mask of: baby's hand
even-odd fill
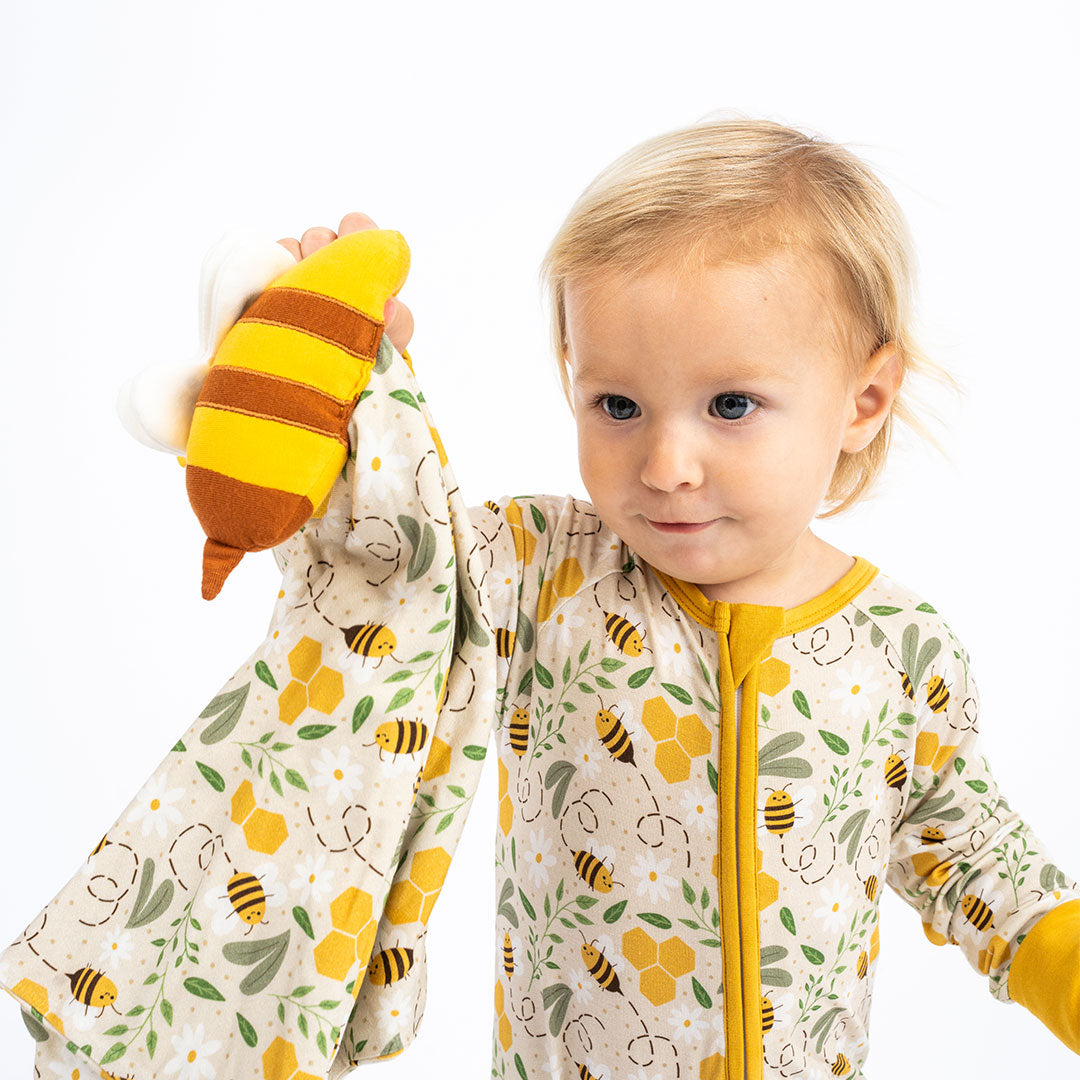
[[[372,218],[360,212],[350,212],[343,217],[336,234],[327,227],[312,227],[306,230],[299,241],[293,238],[287,238],[277,241],[299,261],[341,236],[357,231],[378,227]],[[412,313],[398,298],[390,298],[387,302],[385,314],[385,333],[399,354],[406,348],[413,332],[414,323]]]

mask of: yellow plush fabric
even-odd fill
[[[351,414],[370,376],[385,326],[385,303],[403,285],[409,269],[409,248],[400,233],[390,230],[363,230],[338,238],[275,279],[247,308],[225,336],[213,358],[195,408],[186,451],[186,485],[190,501],[208,537],[204,549],[202,595],[212,599],[244,553],[280,544],[322,508],[348,454],[347,428]]]
[[[1009,977],[1009,995],[1038,1017],[1069,1048],[1080,1055],[1080,899],[1073,899],[1054,908],[1039,919],[1020,945],[1013,960]]]

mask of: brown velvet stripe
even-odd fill
[[[250,484],[211,470],[188,464],[185,470],[186,487],[190,502],[207,536],[224,544],[246,551],[257,551],[279,544],[294,534],[312,515],[314,507],[306,496]]]
[[[330,343],[358,358],[372,360],[376,356],[384,325],[357,309],[339,300],[306,290],[293,287],[272,287],[267,289],[246,308],[239,321],[264,323],[292,328]]]
[[[198,404],[233,412],[275,420],[330,436],[347,445],[347,429],[353,402],[341,400],[315,387],[276,375],[224,364],[212,364],[199,396]]]

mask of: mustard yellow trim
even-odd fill
[[[345,460],[346,449],[340,442],[331,437],[272,420],[198,405],[193,417],[187,452],[187,464],[211,469],[240,481],[301,495],[330,489]]]
[[[1014,956],[1009,973],[1008,988],[1010,997],[1029,1010],[1075,1053],[1080,1054],[1080,899],[1073,899],[1057,906],[1042,916],[1027,934]]]
[[[844,607],[871,582],[878,572],[878,568],[861,556],[855,556],[855,565],[823,593],[795,607],[784,609],[768,605],[738,604],[720,600],[712,601],[706,598],[698,586],[673,577],[655,568],[650,568],[684,611],[701,624],[720,633],[725,633],[730,625],[732,607],[755,608],[783,611],[783,624],[780,634],[787,635],[815,625]]]

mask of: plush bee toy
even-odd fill
[[[284,541],[311,517],[320,516],[348,452],[347,429],[352,412],[369,379],[385,326],[385,304],[405,284],[410,260],[408,245],[398,231],[371,229],[342,236],[297,264],[279,244],[272,255],[265,240],[242,231],[226,234],[204,262],[200,291],[212,309],[199,312],[203,354],[196,362],[173,369],[150,369],[124,387],[118,405],[127,428],[147,445],[183,451],[188,497],[207,536],[203,558],[202,596],[212,600],[244,553],[272,547]],[[202,382],[190,427],[161,408],[185,398]],[[265,285],[267,268],[289,267]],[[219,340],[213,340],[217,326],[230,327]]]

